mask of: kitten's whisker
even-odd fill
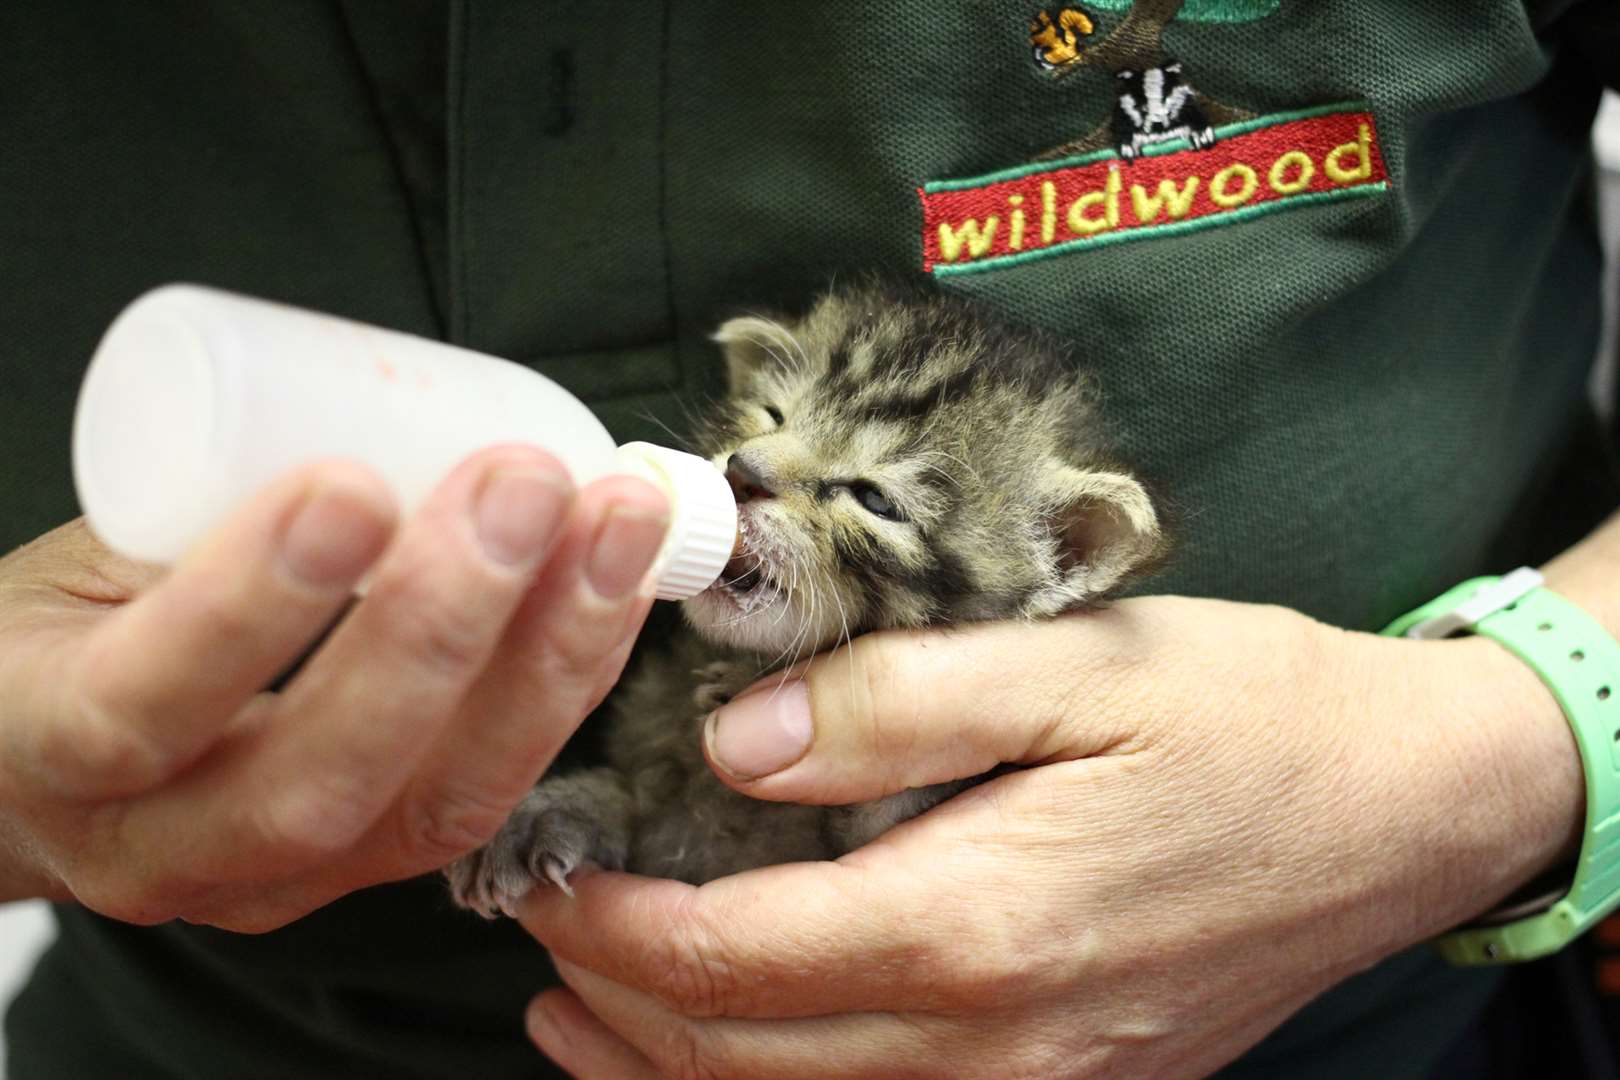
[[[760,670],[759,674],[764,674],[777,668],[781,661],[793,648],[797,640],[797,635],[779,653]],[[796,589],[798,581],[798,568],[799,558],[796,554],[789,557],[793,584],[789,590]],[[788,609],[791,605],[790,601],[783,603],[782,607],[772,625],[773,629],[787,613]]]
[[[671,438],[673,447],[678,449],[683,447],[685,443],[685,437],[678,433],[659,417],[646,408],[638,411],[634,414],[638,419],[649,422],[657,426]],[[689,422],[692,417],[688,416]]]
[[[925,462],[922,466],[923,471],[935,473],[946,482],[959,489],[962,486],[958,480],[942,467],[936,464]]]
[[[926,454],[944,457],[957,465],[975,482],[982,483],[982,478],[976,469],[961,457],[941,449],[926,450]]]
[[[683,396],[677,400],[688,430],[694,432],[704,432],[710,425],[709,418],[717,415],[719,411],[717,405],[718,400],[713,394],[705,393],[700,395],[701,401],[701,409]]]
[[[750,313],[773,332],[770,337],[756,335],[750,336],[748,340],[761,347],[784,368],[800,374],[809,363],[808,357],[801,343],[795,338],[790,330],[779,322],[762,314]],[[771,346],[787,343],[789,355],[793,350],[797,350],[799,363],[794,362],[793,357],[779,352]]]
[[[783,670],[791,666],[791,662],[787,664],[782,664],[783,659],[793,650],[798,640],[798,636],[796,636],[769,662],[761,670],[761,675],[778,670]]]
[[[744,552],[744,554],[753,557],[755,561],[753,566],[746,569],[735,578],[722,582],[729,586],[733,586],[754,573],[759,573],[768,580],[768,576],[764,575],[764,563],[763,558],[752,552]]]
[[[806,351],[802,343],[790,333],[787,338],[798,351],[801,364],[800,370],[810,367],[810,360]]]
[[[788,595],[798,595],[800,555],[792,554],[790,558],[791,581],[787,590]],[[786,614],[789,605],[784,604],[773,623],[773,628],[778,625]]]
[[[802,374],[808,362],[801,349],[797,357],[779,352],[767,344],[761,343],[772,357],[785,369],[796,375]]]
[[[805,580],[805,595],[808,601],[808,615],[804,610],[805,604],[801,601],[801,625],[787,645],[772,661],[766,670],[775,669],[780,665],[785,677],[776,689],[780,690],[786,679],[785,671],[798,662],[799,651],[807,640],[814,621],[814,613],[818,602],[813,580],[806,572]],[[803,556],[796,553],[790,557],[790,567],[795,589],[800,579],[800,569],[805,561]],[[789,605],[785,604],[776,621],[785,615]],[[789,657],[786,664],[781,663],[784,657]]]
[[[855,709],[855,675],[854,654],[852,644],[852,638],[846,612],[835,586],[832,591],[832,596],[837,606],[842,632],[842,639],[848,647],[850,706],[852,716]],[[835,638],[833,649],[838,647],[838,639]]]
[[[810,590],[811,609],[803,617],[799,631],[795,636],[792,643],[792,656],[787,664],[782,668],[781,677],[772,692],[772,701],[789,680],[789,672],[799,661],[801,651],[805,645],[810,643],[817,602],[814,590]]]

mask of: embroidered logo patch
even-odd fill
[[[1092,14],[1075,6],[1040,10],[1029,20],[1028,39],[1037,69],[1057,81],[1085,68],[1100,68],[1113,74],[1108,113],[1081,135],[1036,156],[1036,163],[972,178],[930,181],[917,190],[922,205],[924,269],[938,275],[983,270],[1107,243],[1167,235],[1238,221],[1276,210],[1383,192],[1389,186],[1373,116],[1366,104],[1346,103],[1262,116],[1199,92],[1180,60],[1165,53],[1161,35],[1171,21],[1243,23],[1267,17],[1281,0],[1090,0],[1092,9],[1127,13],[1104,35]]]
[[[1240,122],[1214,130],[1215,140],[1209,149],[1192,149],[1188,139],[1150,144],[1128,165],[1112,149],[960,180],[933,181],[922,187],[924,269],[939,274],[985,270],[1102,244],[1173,234],[1240,220],[1286,208],[1373,194],[1387,189],[1388,183],[1372,113],[1358,105],[1338,105]]]

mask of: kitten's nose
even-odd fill
[[[728,458],[725,475],[740,505],[755,499],[771,499],[775,494],[757,467],[739,453],[734,453]]]

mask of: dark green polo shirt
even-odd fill
[[[1098,373],[1125,456],[1162,481],[1179,511],[1180,557],[1153,589],[1287,604],[1346,627],[1373,628],[1463,578],[1557,550],[1613,504],[1613,491],[1594,481],[1574,514],[1541,514],[1554,479],[1600,477],[1597,452],[1577,440],[1596,329],[1598,262],[1586,135],[1600,86],[1620,55],[1612,4],[1549,0],[1190,0],[1129,24],[1124,0],[1079,3],[1094,29],[1064,68],[1062,44],[1032,42],[1029,0],[724,5],[280,0],[119,4],[20,0],[0,7],[0,544],[11,547],[73,516],[67,436],[77,379],[102,327],[138,291],[174,278],[205,282],[452,340],[531,364],[584,396],[622,437],[656,437],[717,385],[708,329],[740,307],[798,307],[833,276],[874,269],[979,297],[1064,337]],[[17,1078],[492,1076],[543,1075],[520,1030],[521,1006],[551,975],[541,951],[518,930],[455,913],[435,880],[357,893],[281,931],[253,938],[177,924],[138,929],[60,906],[61,936],[6,1019]],[[1417,949],[1328,993],[1232,1069],[1232,1076],[1420,1076],[1480,1006],[1492,976],[1448,970]],[[1178,85],[1199,108],[1198,142],[1148,142],[1122,159],[1121,124],[1167,109]],[[1136,70],[1124,38],[1159,49],[1157,82]]]

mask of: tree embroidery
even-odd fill
[[[1077,7],[1039,10],[1032,18],[1028,35],[1037,65],[1059,79],[1088,66],[1110,72],[1114,78],[1114,104],[1109,116],[1082,138],[1057,146],[1038,156],[1038,160],[1077,155],[1112,146],[1123,160],[1135,160],[1146,145],[1184,138],[1197,150],[1214,145],[1216,127],[1252,118],[1252,112],[1214,100],[1198,92],[1186,76],[1180,61],[1166,53],[1162,41],[1163,30],[1171,21],[1242,22],[1263,18],[1278,8],[1278,0],[1093,0],[1089,7],[1102,11],[1129,10],[1126,16],[1109,34],[1094,42],[1095,22],[1089,13]]]

